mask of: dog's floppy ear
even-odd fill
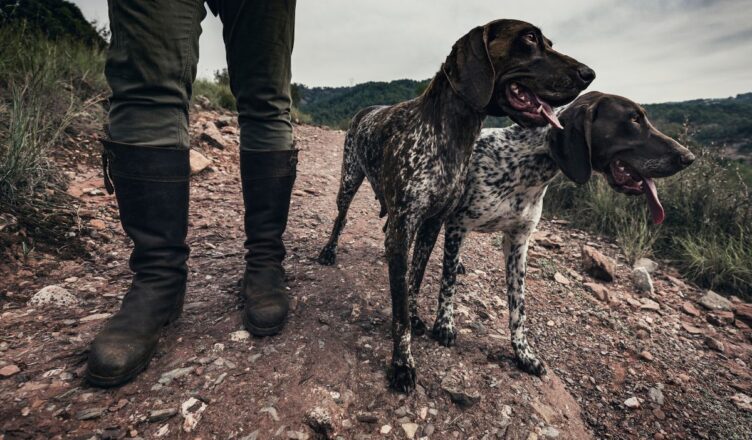
[[[493,93],[495,74],[493,65],[488,52],[488,26],[480,26],[473,29],[455,43],[450,54],[442,67],[453,90],[477,110],[484,109],[490,101]]]
[[[591,152],[591,130],[602,94],[595,92],[591,92],[577,99],[574,103],[561,113],[559,118],[563,126],[563,130],[552,130],[549,145],[551,155],[564,174],[573,181],[579,184],[585,184],[592,175]]]

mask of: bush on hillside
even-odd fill
[[[752,297],[752,201],[747,184],[737,171],[737,166],[725,162],[717,153],[704,149],[696,149],[697,161],[689,168],[674,176],[656,181],[660,198],[666,212],[666,220],[662,226],[652,225],[644,196],[631,197],[615,193],[602,176],[594,176],[588,184],[580,187],[560,176],[549,188],[544,204],[546,215],[567,218],[575,226],[615,238],[625,254],[631,262],[643,256],[654,255],[671,261],[691,279],[701,285],[741,296]]]

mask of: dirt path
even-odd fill
[[[193,177],[190,242],[192,251],[189,291],[181,321],[169,328],[149,369],[134,382],[116,390],[95,390],[81,382],[88,344],[108,314],[115,311],[128,282],[127,244],[116,220],[113,197],[103,195],[97,167],[79,165],[71,169],[74,182],[70,192],[80,197],[83,230],[95,252],[90,260],[64,261],[35,254],[24,264],[2,264],[0,288],[0,438],[171,438],[306,439],[326,430],[331,438],[356,439],[396,438],[474,439],[695,438],[752,438],[752,404],[743,398],[752,395],[750,329],[732,314],[713,325],[696,301],[705,293],[666,276],[672,272],[664,266],[654,274],[656,294],[649,298],[635,294],[628,268],[614,246],[559,224],[544,221],[531,255],[527,308],[531,340],[551,371],[543,380],[524,374],[514,366],[509,341],[501,250],[496,236],[473,235],[463,255],[469,274],[462,277],[458,291],[458,346],[446,350],[425,336],[414,341],[419,378],[417,391],[408,397],[388,391],[385,372],[390,353],[388,291],[381,222],[371,189],[365,186],[354,202],[336,267],[321,267],[313,260],[327,237],[333,218],[343,133],[307,126],[296,127],[297,146],[303,150],[287,236],[289,256],[286,262],[293,305],[290,322],[281,336],[255,340],[242,330],[236,291],[242,268],[242,214],[237,163],[236,127],[224,127],[225,150],[194,142],[213,161],[212,169]],[[616,282],[605,285],[611,301],[599,301],[582,283],[594,282],[580,270],[580,246],[586,242],[619,261]],[[428,268],[420,305],[425,321],[431,322],[441,274],[438,249]],[[27,302],[41,287],[58,284],[73,295],[66,306],[35,306]],[[195,134],[220,116],[206,111],[193,120]]]

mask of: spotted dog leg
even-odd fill
[[[321,251],[317,260],[319,264],[331,266],[335,263],[339,237],[346,223],[347,212],[352,201],[363,181],[365,176],[364,171],[357,162],[355,155],[355,149],[349,138],[346,143],[341,174],[342,174],[340,186],[337,197],[337,202],[338,214],[336,219],[328,242]]]
[[[441,219],[429,219],[420,227],[416,236],[409,279],[409,304],[412,333],[417,336],[422,336],[426,331],[426,326],[419,316],[417,302],[417,298],[425,272],[426,266],[431,254],[441,227],[442,222]]]
[[[450,221],[445,224],[445,235],[442,280],[438,302],[438,307],[437,316],[432,331],[432,335],[441,345],[449,347],[455,344],[457,331],[454,325],[453,314],[453,298],[456,288],[456,283],[457,269],[459,262],[460,249],[466,232],[461,227]]]
[[[397,391],[408,393],[415,389],[416,375],[415,364],[411,352],[411,326],[409,308],[409,303],[406,280],[409,242],[412,237],[407,221],[403,218],[395,218],[390,215],[388,228],[386,232],[385,245],[389,268],[389,276],[392,306],[392,336],[394,345],[393,349],[392,368],[390,380],[390,386]]]
[[[526,319],[524,302],[525,296],[525,286],[526,264],[529,234],[523,233],[505,234],[504,243],[504,251],[506,259],[506,277],[508,304],[510,311],[509,320],[511,339],[519,367],[526,372],[539,376],[545,374],[545,367],[537,358],[529,346],[526,335],[525,323]]]

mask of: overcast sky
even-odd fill
[[[748,0],[539,0],[532,2],[505,0],[298,0],[295,49],[293,56],[293,81],[310,86],[339,86],[371,81],[385,81],[404,78],[423,79],[433,76],[456,40],[474,26],[499,18],[517,18],[538,25],[559,50],[587,64],[597,72],[597,79],[589,89],[624,95],[643,103],[670,101],[707,97],[726,97],[752,90],[752,3]],[[209,13],[203,23],[199,77],[211,78],[214,71],[226,66],[219,19]],[[106,2],[102,0],[74,0],[88,19],[104,24],[108,23]]]

